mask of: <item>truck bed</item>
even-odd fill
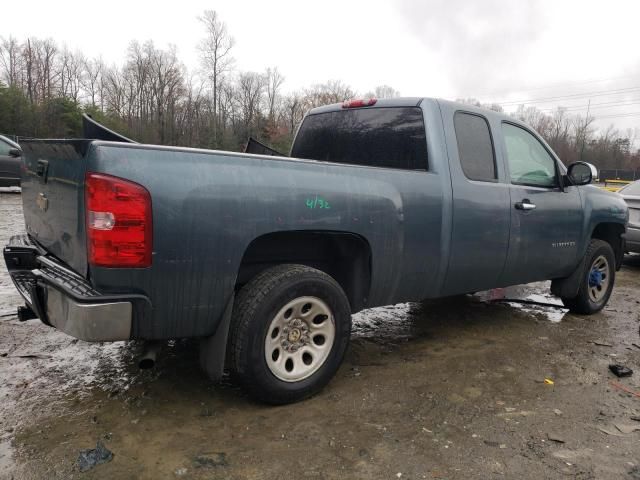
[[[150,339],[209,335],[213,332],[233,291],[244,254],[251,242],[261,237],[288,231],[330,231],[358,236],[369,244],[372,256],[378,259],[371,267],[371,290],[361,306],[383,305],[395,301],[425,297],[442,279],[446,257],[422,255],[424,249],[439,252],[441,247],[443,199],[450,197],[450,185],[446,176],[425,172],[338,164],[270,156],[87,140],[28,141],[24,149],[27,168],[23,198],[27,231],[34,242],[88,281],[100,294],[135,293],[149,297],[154,313],[135,320],[131,337]],[[154,249],[152,266],[148,268],[107,268],[88,265],[84,217],[84,174],[89,171],[122,177],[144,186],[152,196]]]

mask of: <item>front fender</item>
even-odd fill
[[[582,200],[584,213],[583,222],[583,232],[581,238],[580,259],[584,254],[592,237],[599,238],[597,232],[601,225],[618,225],[621,230],[621,234],[625,232],[629,217],[628,208],[622,197],[619,194],[601,189],[593,185],[587,185],[581,189]]]

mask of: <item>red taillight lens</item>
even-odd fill
[[[112,267],[149,267],[152,262],[152,217],[151,198],[149,192],[141,185],[116,177],[103,174],[87,173],[85,179],[85,199],[88,257],[89,263],[97,266]]]
[[[368,99],[359,99],[349,100],[342,103],[342,108],[354,108],[361,107],[372,106],[376,104],[377,100],[376,98],[370,98]]]

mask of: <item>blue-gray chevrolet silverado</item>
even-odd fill
[[[22,189],[26,234],[12,238],[4,253],[7,268],[27,304],[19,309],[20,319],[32,318],[86,341],[144,340],[153,341],[187,337],[201,338],[201,364],[212,378],[219,378],[226,367],[253,397],[272,404],[293,402],[315,393],[329,381],[339,367],[348,344],[353,313],[370,307],[453,295],[542,280],[552,280],[551,289],[571,311],[584,315],[600,311],[608,301],[623,255],[628,212],[622,197],[591,186],[592,166],[579,162],[565,167],[550,148],[530,127],[504,114],[431,98],[360,100],[311,109],[297,132],[290,158],[130,143],[113,132],[77,140],[35,140],[22,143]]]

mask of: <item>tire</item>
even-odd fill
[[[349,341],[351,329],[351,316],[349,303],[343,290],[333,278],[321,271],[303,265],[285,264],[261,272],[240,290],[234,304],[230,336],[230,368],[245,391],[253,398],[265,403],[277,405],[300,401],[320,391],[333,377],[341,363]]]
[[[602,240],[592,239],[585,254],[584,261],[584,272],[580,284],[577,296],[573,298],[562,298],[563,303],[573,313],[589,315],[596,313],[603,309],[610,297],[615,281],[615,256],[612,248],[610,244]],[[596,275],[591,273],[595,270],[600,271],[600,278]]]

